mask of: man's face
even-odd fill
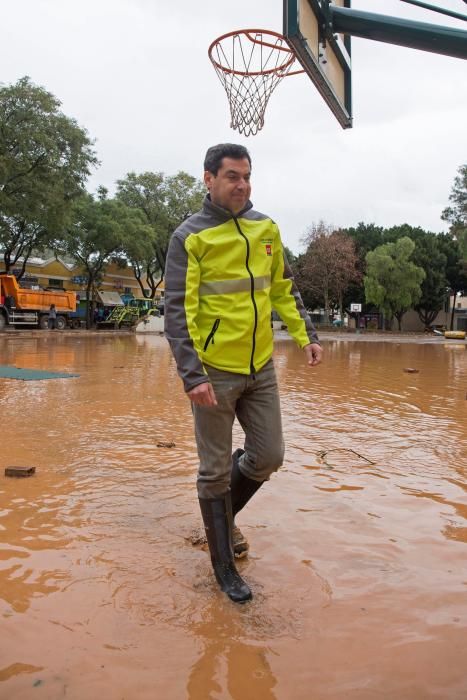
[[[235,215],[239,213],[244,207],[249,199],[251,191],[250,177],[251,171],[249,162],[247,158],[236,159],[224,157],[220,167],[216,175],[206,170],[204,174],[204,181],[209,191],[213,203],[230,211]]]

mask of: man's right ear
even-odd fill
[[[209,171],[205,171],[204,174],[204,182],[208,190],[209,190],[213,179],[215,176]]]

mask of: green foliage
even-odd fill
[[[417,237],[412,258],[413,262],[424,270],[425,277],[421,285],[421,297],[415,307],[420,319],[425,327],[429,327],[445,304],[448,291],[448,284],[446,276],[446,267],[447,259],[442,250],[440,237],[432,233],[425,233]]]
[[[163,276],[170,237],[183,220],[200,209],[205,193],[205,188],[202,182],[180,170],[175,176],[166,176],[162,173],[148,172],[140,174],[130,173],[123,179],[117,182],[117,199],[132,208],[142,213],[151,231],[147,239],[138,243],[130,241],[126,253],[132,265],[136,279],[143,290],[143,278],[146,278],[150,288],[150,295],[152,299]]]
[[[364,279],[366,301],[375,304],[385,315],[389,320],[396,316],[400,324],[403,313],[416,304],[421,298],[421,284],[425,277],[423,269],[414,264],[410,259],[415,248],[413,241],[407,237],[403,237],[392,243],[387,243],[377,247],[374,251],[369,251],[366,256],[367,268],[367,273]]]
[[[467,294],[467,164],[463,164],[458,170],[449,198],[451,205],[444,209],[441,216],[443,220],[450,222],[451,226],[448,237],[443,237],[443,245],[447,260],[446,275],[455,300],[457,293]],[[451,315],[450,328],[453,329],[455,304],[453,302]]]
[[[355,241],[356,251],[362,263],[362,272],[364,271],[365,261],[365,257],[367,252],[374,249],[385,242],[384,229],[374,224],[365,224],[361,221],[357,227],[351,227],[342,230]]]
[[[389,228],[385,229],[383,234],[385,243],[390,242],[394,242],[401,238],[406,237],[410,238],[414,242],[416,243],[420,240],[424,239],[427,235],[431,235],[423,229],[419,227],[414,227],[406,223],[399,225],[395,225]]]
[[[467,261],[467,163],[458,168],[458,174],[455,178],[451,193],[449,199],[452,204],[443,210],[441,217],[442,219],[451,223],[451,227],[450,232],[459,244],[459,249],[462,255],[464,261]]]
[[[296,263],[298,258],[294,254],[291,249],[286,246],[283,246],[284,252],[286,257],[288,261],[292,268]]]
[[[23,270],[32,249],[43,249],[68,221],[72,203],[82,192],[91,167],[97,163],[91,142],[86,131],[78,126],[76,122],[59,111],[60,103],[52,94],[32,83],[27,76],[10,86],[0,86],[0,243],[7,272],[22,256]]]
[[[450,290],[453,301],[459,293],[465,295],[467,294],[467,266],[463,260],[460,250],[460,244],[450,233],[439,236],[439,243],[441,250],[446,258],[446,274],[447,284]],[[454,326],[454,318],[455,304],[452,302],[451,312],[450,329],[452,330]]]
[[[363,277],[366,271],[366,253],[385,242],[384,233],[384,229],[374,224],[367,224],[360,222],[357,226],[344,229],[342,231],[354,241],[357,258],[356,265],[356,269],[358,273],[358,279],[350,282],[343,296],[343,304],[346,309],[350,309],[350,303],[365,303],[365,292],[363,282]]]
[[[63,235],[56,241],[55,250],[68,255],[78,262],[87,278],[87,300],[94,300],[106,266],[109,262],[121,260],[130,244],[137,245],[151,235],[151,229],[146,223],[142,213],[125,205],[124,203],[114,199],[107,199],[105,189],[100,189],[97,200],[88,193],[75,202],[73,209],[73,219]],[[88,313],[87,326],[90,327],[92,316],[92,304],[88,304]]]
[[[448,285],[453,292],[467,294],[467,270],[464,266],[462,256],[460,252],[460,243],[450,234],[444,234],[439,236],[439,243],[442,251],[446,258],[446,276]]]
[[[416,245],[411,259],[415,264],[423,269],[425,273],[425,277],[421,285],[421,296],[418,302],[414,307],[425,327],[429,327],[445,304],[447,295],[448,285],[446,274],[446,268],[447,260],[442,248],[441,236],[418,227],[412,227],[408,223],[387,228],[384,232],[386,242],[394,242],[404,237],[410,238]]]

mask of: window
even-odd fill
[[[64,287],[64,280],[60,279],[49,279],[48,282],[48,286],[51,287],[56,288],[60,288],[60,289]]]
[[[124,294],[132,294],[132,291],[130,287],[125,287],[124,290]]]

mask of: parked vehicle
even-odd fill
[[[0,331],[7,326],[33,325],[43,329],[48,328],[48,314],[51,304],[55,305],[56,313],[55,328],[62,330],[66,328],[71,314],[76,311],[76,293],[71,291],[33,289],[20,287],[15,276],[11,275],[0,274]]]
[[[133,298],[135,299],[131,299],[127,305],[132,308],[136,308],[140,317],[144,316],[151,313],[155,307],[155,302],[151,299],[137,299]]]
[[[95,326],[99,329],[117,329],[125,327],[133,327],[139,320],[140,316],[139,309],[135,306],[114,306],[111,311],[104,320],[97,321]]]

